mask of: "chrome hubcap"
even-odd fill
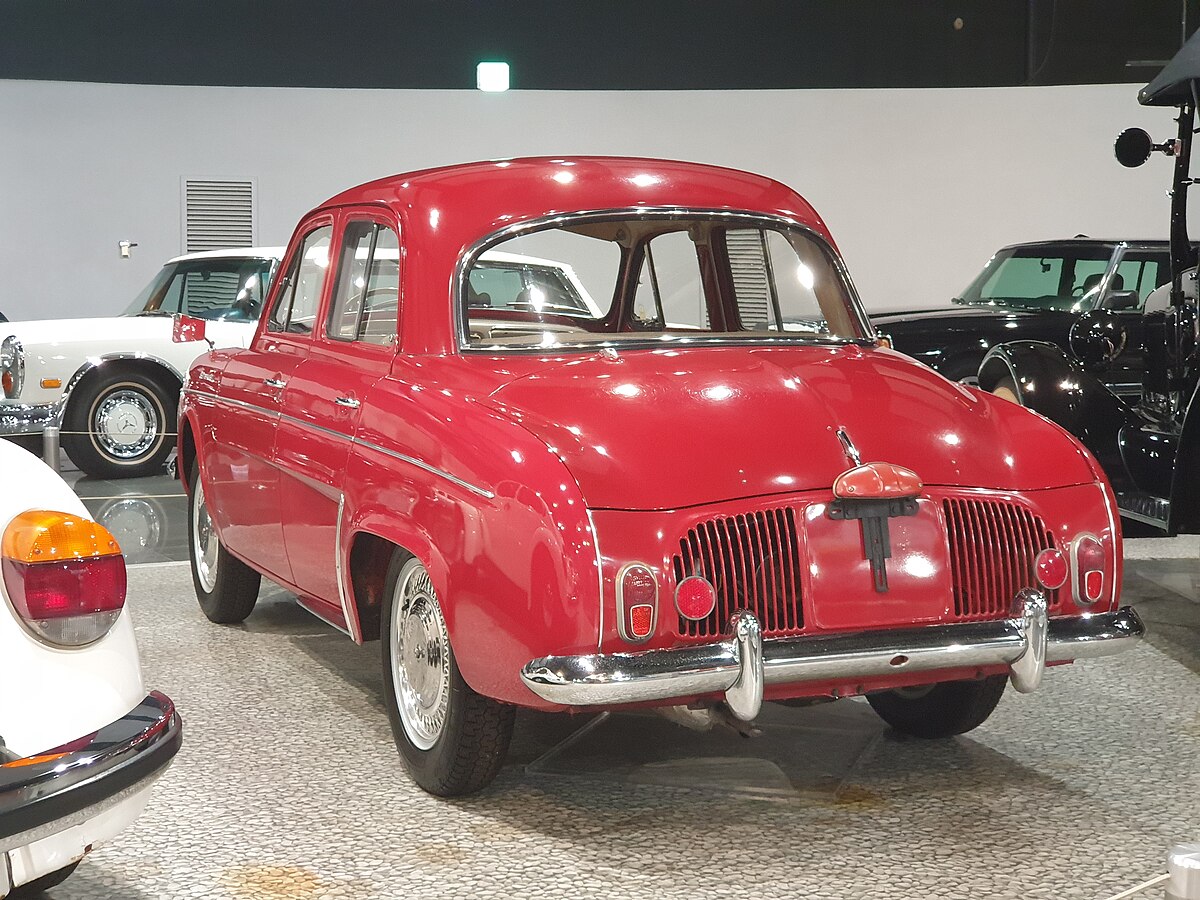
[[[142,392],[131,388],[123,388],[107,394],[95,408],[92,429],[99,448],[108,455],[119,460],[132,460],[144,455],[159,439],[159,418],[155,403]]]
[[[218,540],[212,525],[207,509],[202,485],[198,477],[192,507],[192,555],[198,579],[205,592],[210,593],[215,588],[217,573]]]
[[[450,664],[448,635],[433,586],[425,569],[417,560],[410,560],[402,570],[395,589],[390,630],[392,672],[395,695],[402,725],[409,740],[419,749],[428,750],[434,745],[444,728],[450,693]]]

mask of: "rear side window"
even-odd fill
[[[346,341],[357,340],[382,345],[394,344],[397,336],[399,291],[399,244],[396,230],[366,219],[348,223],[343,239],[334,297],[327,325],[327,334],[333,338]]]
[[[326,273],[329,267],[329,254],[333,226],[322,226],[309,233],[304,240],[300,251],[293,259],[285,276],[268,322],[268,331],[302,334],[311,334],[317,313]]]

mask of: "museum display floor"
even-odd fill
[[[136,826],[96,852],[51,896],[60,900],[496,897],[799,897],[1108,898],[1162,873],[1171,844],[1200,840],[1200,564],[1195,539],[1129,542],[1129,556],[1175,555],[1126,561],[1125,600],[1138,606],[1151,632],[1145,644],[1128,654],[1055,669],[1034,696],[1007,694],[984,727],[957,739],[930,743],[896,736],[859,699],[799,709],[768,704],[759,737],[692,732],[654,715],[519,715],[509,761],[494,785],[476,797],[448,802],[426,795],[408,781],[392,743],[382,698],[378,643],[359,647],[297,606],[283,591],[265,584],[256,610],[243,626],[220,627],[205,621],[196,604],[186,563],[186,507],[177,483],[164,477],[130,482],[97,482],[67,473],[92,510],[118,534],[131,562],[129,599],[140,643],[147,686],[168,692],[185,718],[185,745]],[[1137,896],[1161,897],[1161,885]]]

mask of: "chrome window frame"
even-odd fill
[[[596,352],[603,349],[668,348],[711,345],[758,346],[870,346],[876,343],[877,335],[842,257],[825,237],[811,227],[791,217],[754,211],[687,207],[626,207],[553,214],[514,224],[490,233],[472,244],[461,256],[456,266],[452,296],[457,348],[460,352],[493,355],[499,353],[549,355],[561,352]],[[520,346],[471,343],[467,318],[465,314],[467,275],[481,254],[505,241],[523,234],[560,227],[564,224],[612,219],[689,219],[725,220],[730,223],[756,224],[800,231],[815,242],[826,253],[839,277],[851,311],[864,336],[859,338],[770,337],[748,332],[743,336],[731,337],[726,334],[702,333],[681,335],[659,334],[642,339],[628,338],[573,344]]]

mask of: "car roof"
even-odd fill
[[[1114,245],[1122,243],[1141,246],[1156,246],[1168,247],[1168,241],[1160,239],[1149,239],[1145,240],[1125,238],[1109,239],[1082,237],[1034,241],[1018,242],[1006,245],[1001,249],[1008,249],[1018,247],[1056,246],[1069,245]]]
[[[570,212],[616,210],[635,208],[676,208],[736,211],[785,216],[811,228],[832,242],[825,224],[807,201],[790,188],[769,177],[706,164],[648,158],[583,156],[579,157],[542,157],[475,162],[394,175],[346,190],[331,198],[317,210],[350,205],[387,205],[399,215],[412,241],[423,247],[439,246],[455,256],[483,237],[508,226]]]
[[[188,253],[169,259],[166,264],[170,264],[182,261],[188,261],[204,259],[231,258],[266,259],[281,259],[286,248],[282,247],[251,247],[247,248],[231,248]]]

